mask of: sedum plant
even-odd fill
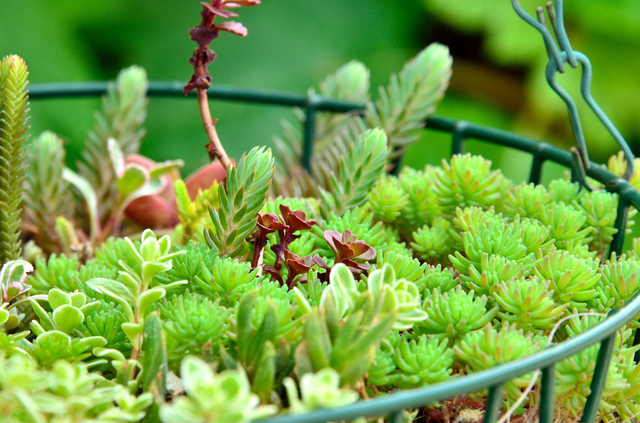
[[[21,185],[24,178],[25,144],[29,127],[26,125],[29,119],[28,114],[28,94],[26,90],[28,73],[26,64],[19,56],[12,55],[3,58],[0,64],[0,265],[20,257],[19,229],[22,198],[21,193]]]
[[[0,409],[9,421],[62,422],[248,422],[274,415],[298,414],[339,407],[402,390],[435,385],[522,358],[586,332],[607,313],[626,304],[638,291],[640,240],[624,255],[609,254],[620,199],[600,188],[590,192],[564,177],[544,184],[514,184],[481,155],[455,155],[436,166],[398,169],[404,149],[419,137],[424,119],[433,113],[449,82],[452,60],[446,47],[434,43],[422,51],[371,100],[369,96],[369,72],[360,62],[351,61],[321,82],[319,93],[327,98],[366,104],[361,114],[319,113],[315,122],[311,160],[306,154],[300,129],[285,122],[282,138],[275,138],[274,151],[258,146],[234,161],[227,156],[209,109],[207,90],[213,82],[207,68],[216,57],[209,45],[224,32],[245,36],[248,30],[234,19],[239,8],[259,5],[259,0],[214,0],[202,3],[201,22],[189,32],[197,45],[190,63],[195,71],[184,92],[195,91],[212,162],[184,180],[178,172],[181,161],[155,162],[137,154],[144,135],[148,83],[144,70],[136,66],[123,70],[109,87],[76,172],[67,166],[62,137],[47,131],[34,139],[28,159],[25,153],[27,110],[26,65],[15,55],[0,62]],[[640,379],[632,337],[633,321],[618,335],[598,417],[604,421],[633,420],[640,409]],[[598,348],[592,347],[557,364],[555,380],[558,395],[557,420],[574,421],[582,414],[595,368]],[[483,410],[486,391],[400,413],[400,420],[475,421]],[[502,398],[527,423],[540,404],[535,372],[508,381]],[[608,164],[617,175],[627,166],[619,155]]]

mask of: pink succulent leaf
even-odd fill
[[[125,209],[134,201],[142,197],[149,196],[158,196],[162,192],[163,192],[168,182],[165,178],[157,178],[151,180],[141,188],[127,196],[120,206]]]
[[[172,228],[180,221],[177,212],[174,206],[170,203],[157,196],[142,196],[131,201],[124,210],[125,216],[135,223],[145,228],[157,229],[162,228]]]
[[[238,15],[236,13],[219,9],[210,4],[205,2],[201,2],[202,5],[211,13],[217,16],[224,18],[237,17]]]
[[[6,262],[0,271],[0,288],[2,291],[2,298],[4,303],[10,301],[17,295],[9,294],[10,290],[14,292],[16,288],[19,288],[17,296],[18,295],[29,290],[30,286],[25,283],[28,273],[34,270],[32,264],[24,260],[17,260]]]
[[[296,275],[307,273],[311,269],[312,263],[307,262],[306,258],[302,258],[295,254],[290,252],[288,250],[284,252],[285,259],[285,263],[290,272],[292,272]]]
[[[357,238],[349,229],[345,230],[342,236],[342,242],[347,243],[351,243],[357,241]]]
[[[227,0],[229,1],[224,1],[223,0],[221,8],[222,7],[226,9],[236,9],[243,6],[247,7],[256,6],[260,4],[260,0]]]
[[[16,282],[9,285],[3,295],[3,302],[11,302],[15,298],[29,290],[25,285]]]
[[[226,178],[227,174],[226,170],[222,164],[218,161],[216,161],[202,167],[192,174],[185,180],[185,184],[190,197],[192,201],[195,200],[199,190],[205,190],[211,187],[215,181],[221,181]]]
[[[357,241],[349,243],[349,248],[353,251],[354,255],[352,258],[360,260],[364,260],[367,261],[375,259],[376,255],[375,249],[367,244],[366,242],[362,241]]]
[[[342,235],[339,231],[335,230],[326,230],[323,232],[323,236],[328,245],[335,251],[335,242],[336,240],[340,240],[342,239]]]
[[[243,6],[248,7],[259,5],[261,4],[261,0],[230,0],[232,1],[227,1],[223,2],[223,7],[226,8],[239,8]]]
[[[312,261],[321,268],[325,269],[326,270],[331,270],[331,269],[323,258],[317,254],[314,254],[311,258]]]
[[[306,214],[302,211],[297,210],[293,212],[287,205],[280,204],[279,209],[280,207],[281,214],[285,223],[290,226],[293,232],[304,230],[310,230],[315,223],[317,222],[311,219],[306,219]]]
[[[261,235],[265,236],[268,234],[276,232],[276,231],[288,229],[288,226],[280,222],[278,216],[274,215],[276,214],[268,213],[264,214],[260,213],[258,215],[258,220],[257,224],[260,230]]]
[[[247,29],[241,23],[234,21],[226,21],[219,24],[215,25],[215,29],[229,32],[243,37],[247,35],[248,33]]]
[[[361,273],[361,272],[365,270],[369,270],[372,268],[369,264],[363,263],[358,263],[350,259],[345,259],[342,263],[346,265],[350,270],[353,273],[357,275]]]

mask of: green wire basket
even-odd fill
[[[566,102],[577,146],[568,151],[509,132],[464,121],[442,117],[432,117],[425,121],[425,129],[452,133],[453,139],[452,154],[463,154],[466,140],[471,139],[492,143],[532,154],[532,165],[529,182],[539,184],[545,161],[551,161],[571,169],[573,179],[588,189],[593,189],[587,177],[601,183],[607,191],[618,194],[619,200],[615,227],[617,231],[612,241],[609,253],[620,254],[624,243],[629,207],[640,209],[640,193],[628,181],[634,170],[634,156],[624,139],[590,94],[592,70],[590,62],[585,55],[572,49],[564,26],[563,15],[563,0],[546,3],[550,24],[555,33],[559,48],[546,24],[542,6],[537,9],[537,20],[524,11],[517,0],[512,0],[513,9],[523,20],[541,33],[550,59],[546,74],[549,85]],[[301,415],[286,415],[263,420],[263,423],[324,423],[354,420],[359,417],[375,417],[388,415],[391,423],[403,422],[402,410],[422,407],[428,404],[488,389],[489,394],[483,423],[493,423],[498,419],[503,399],[502,390],[505,382],[539,369],[541,373],[539,423],[553,423],[555,406],[555,367],[558,362],[600,342],[600,347],[588,397],[581,420],[585,423],[593,423],[596,419],[613,353],[617,331],[640,315],[640,297],[637,292],[623,307],[610,311],[604,321],[583,333],[525,358],[450,381],[418,389],[397,391],[385,396],[334,409],[320,410]],[[623,179],[589,160],[584,135],[575,101],[555,80],[556,72],[565,73],[565,62],[574,68],[582,64],[581,96],[618,143],[626,158],[627,166]],[[317,112],[345,113],[364,110],[364,105],[344,103],[314,95],[300,95],[223,86],[212,86],[208,91],[210,98],[281,106],[298,107],[306,111],[302,165],[309,171]],[[93,96],[106,94],[108,84],[104,82],[46,84],[31,86],[30,99]],[[171,97],[184,97],[182,82],[150,82],[148,96]],[[634,345],[640,344],[640,330],[635,330]],[[640,351],[634,356],[636,363],[640,362]]]
[[[477,392],[489,388],[489,393],[484,422],[493,423],[497,420],[502,404],[502,387],[511,379],[541,369],[542,373],[539,423],[552,423],[554,419],[555,393],[555,364],[597,343],[601,344],[588,398],[581,421],[591,423],[596,419],[613,351],[617,331],[640,314],[640,297],[637,293],[626,305],[610,312],[604,321],[584,333],[525,358],[444,383],[417,389],[397,391],[384,397],[363,401],[344,407],[311,412],[307,414],[282,416],[264,420],[263,423],[323,423],[353,420],[358,417],[390,416],[391,423],[399,422],[404,409],[418,408],[434,402],[449,399],[459,395]],[[535,183],[540,182],[545,161],[551,161],[571,169],[573,177],[585,185],[585,175],[603,184],[606,190],[619,195],[618,215],[615,224],[617,231],[611,244],[610,253],[620,254],[623,246],[629,206],[640,210],[640,192],[626,181],[593,162],[586,166],[571,152],[509,132],[465,121],[435,116],[425,121],[425,129],[452,133],[453,139],[452,154],[463,154],[466,140],[471,139],[492,143],[532,154],[532,166],[529,181]],[[315,116],[317,112],[347,113],[365,109],[363,105],[345,103],[314,95],[310,96],[224,86],[213,86],[208,90],[209,98],[253,103],[304,108],[307,115],[304,125],[304,165],[308,168],[312,151]],[[49,84],[32,85],[30,92],[30,99],[96,96],[106,93],[108,84],[104,82]],[[148,92],[151,97],[184,97],[181,82],[150,82]],[[634,345],[640,342],[640,331],[636,331]]]

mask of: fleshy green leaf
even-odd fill
[[[53,319],[58,329],[65,333],[69,333],[76,327],[83,322],[84,316],[80,310],[70,305],[63,305],[53,310]]]
[[[142,347],[144,351],[144,358],[142,362],[143,371],[141,377],[142,387],[144,391],[148,391],[152,383],[156,383],[160,393],[160,397],[164,399],[164,392],[166,384],[167,358],[166,344],[162,327],[162,323],[157,313],[153,313],[145,319]]]

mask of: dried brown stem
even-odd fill
[[[231,163],[223,146],[217,134],[214,121],[209,110],[208,99],[206,89],[202,88],[197,88],[197,95],[200,112],[204,128],[208,138],[209,142],[206,146],[211,162],[218,158],[226,170]]]

